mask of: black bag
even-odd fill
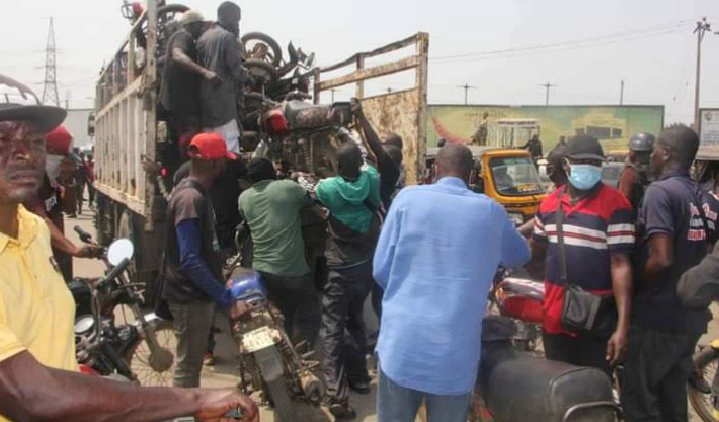
[[[565,291],[563,297],[564,301],[561,316],[561,322],[564,328],[572,333],[588,335],[603,338],[609,338],[616,328],[617,320],[616,303],[613,294],[600,295],[588,291],[577,285],[569,283],[567,275],[566,256],[563,231],[564,213],[563,207],[560,202],[556,220],[558,239],[559,255],[561,270],[561,284],[565,286]]]

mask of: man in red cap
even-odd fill
[[[42,219],[26,210],[22,205],[41,185],[45,174],[46,158],[45,135],[64,120],[66,113],[63,109],[42,105],[27,87],[0,74],[0,269],[0,399],[0,421],[17,420],[94,420],[148,422],[190,416],[201,421],[219,421],[228,412],[239,407],[242,411],[241,422],[259,422],[259,417],[255,403],[235,389],[215,390],[186,390],[171,388],[146,388],[81,374],[77,370],[74,335],[74,305],[72,296],[54,262],[50,249],[50,232]],[[230,311],[234,316],[243,310],[238,305]]]
[[[70,282],[73,277],[73,257],[82,258],[90,258],[96,256],[101,249],[92,245],[77,246],[64,235],[64,219],[62,209],[62,187],[58,182],[61,171],[61,166],[70,152],[72,140],[72,134],[61,124],[46,135],[46,145],[47,155],[43,182],[39,190],[23,204],[28,210],[44,219],[50,230],[53,255],[66,281]]]
[[[204,354],[207,350],[209,334],[212,328],[216,307],[227,308],[233,303],[230,293],[222,281],[222,267],[221,250],[215,229],[215,217],[209,190],[225,167],[225,159],[236,159],[237,155],[228,151],[223,137],[217,133],[199,133],[192,138],[188,151],[191,163],[189,176],[178,183],[170,196],[168,207],[165,265],[165,275],[162,296],[168,303],[173,319],[174,329],[177,340],[177,361],[173,383],[175,387],[194,388],[199,386]]]

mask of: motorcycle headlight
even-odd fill
[[[515,226],[519,226],[523,224],[524,222],[524,218],[522,213],[520,212],[509,212],[508,215],[510,219],[515,225]]]

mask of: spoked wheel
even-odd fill
[[[276,67],[280,66],[282,59],[282,50],[278,43],[271,37],[261,32],[249,32],[241,37],[247,59],[257,59]]]
[[[688,384],[687,388],[689,400],[693,408],[702,421],[708,422],[719,421],[719,412],[712,403],[712,399],[711,394],[703,394]],[[719,356],[716,351],[711,347],[707,347],[695,355],[694,359],[694,363],[697,369],[701,371],[705,380],[711,384],[719,367]]]
[[[174,353],[176,349],[176,341],[171,322],[162,322],[155,330],[155,334],[158,344],[162,349],[159,354],[152,356],[149,346],[145,340],[140,341],[134,348],[129,351],[127,358],[130,367],[132,371],[136,376],[141,385],[145,387],[167,387],[172,385],[175,362]]]

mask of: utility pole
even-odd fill
[[[387,93],[390,94],[394,91],[393,90],[392,87],[388,87],[386,90]]]
[[[546,104],[548,107],[550,100],[550,91],[552,87],[555,87],[560,85],[549,83],[551,82],[547,82],[544,84],[538,84],[546,88]]]
[[[468,105],[468,93],[470,89],[475,89],[478,87],[476,86],[470,85],[467,83],[463,84],[465,85],[460,85],[457,87],[464,89],[464,105]]]
[[[330,91],[331,91],[331,102],[334,103],[335,99],[335,92],[339,92],[340,90],[332,88]]]
[[[697,26],[694,31],[697,35],[697,55],[696,70],[695,93],[695,113],[694,117],[695,127],[698,131],[699,126],[700,112],[699,113],[700,103],[700,95],[701,73],[701,50],[702,42],[706,33],[711,31],[711,26],[707,21],[706,16],[702,20],[697,22]]]
[[[66,92],[65,109],[68,110],[70,109],[70,104],[72,93],[73,92],[69,90]]]
[[[619,101],[620,106],[623,105],[624,93],[625,86],[625,82],[622,78],[620,85],[621,85],[620,94],[620,103]]]
[[[46,49],[45,80],[44,79],[43,103],[60,107],[60,101],[58,91],[56,76],[56,53],[53,18],[51,16],[50,21],[48,37]]]

